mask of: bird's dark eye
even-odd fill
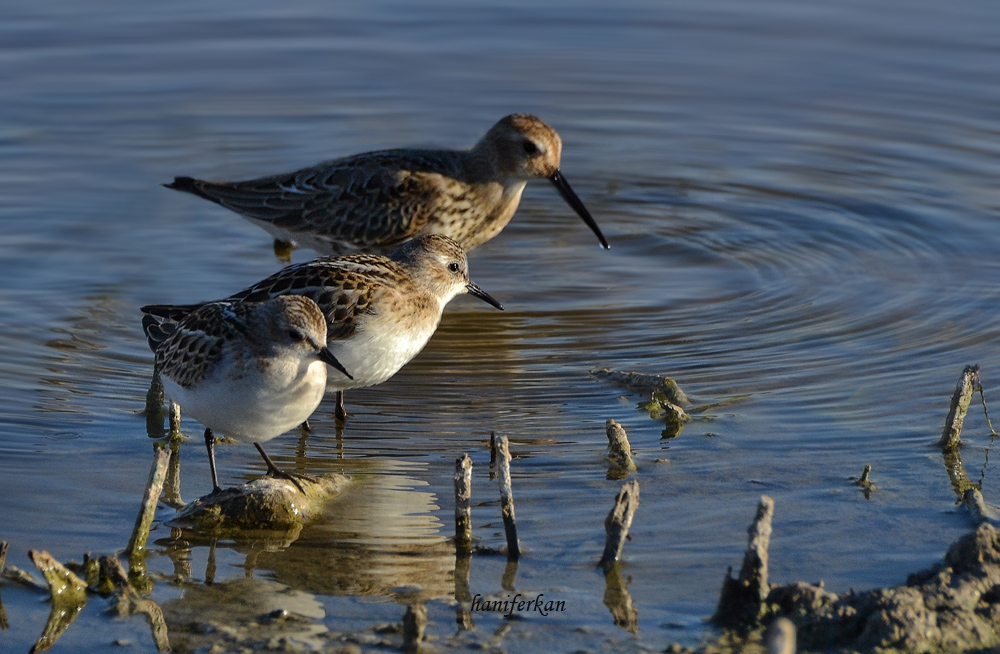
[[[458,262],[451,262],[448,266],[449,271],[455,273],[459,272],[460,268],[460,266]]]
[[[537,153],[538,149],[534,143],[530,141],[524,141],[523,145],[523,149],[525,153],[529,155],[533,155]]]
[[[296,330],[290,330],[286,333],[293,342],[300,342],[305,340],[305,336],[300,332]]]

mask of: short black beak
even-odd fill
[[[338,370],[350,379],[354,379],[346,370],[327,347],[323,347],[318,352],[318,356],[320,360]]]
[[[603,235],[596,222],[563,176],[559,169],[549,178],[558,190],[563,198],[583,220],[598,238],[602,246],[607,250],[611,247]]]
[[[476,284],[474,282],[470,281],[467,286],[468,293],[484,301],[498,309],[503,310],[501,303],[483,290]]]

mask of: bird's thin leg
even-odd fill
[[[211,429],[206,428],[204,436],[205,441],[208,454],[210,468],[213,485],[213,494],[221,492],[221,487],[219,486],[215,462],[214,449],[215,438]]]

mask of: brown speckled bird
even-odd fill
[[[345,418],[342,390],[375,385],[384,382],[421,351],[438,327],[444,307],[458,294],[469,293],[500,309],[501,304],[469,279],[466,253],[453,239],[439,235],[427,235],[401,246],[391,255],[356,254],[321,258],[287,267],[257,284],[231,296],[226,300],[257,302],[288,294],[307,296],[317,304],[327,319],[327,347],[353,377],[329,376],[326,387],[338,391],[337,416]],[[152,350],[158,352],[162,341],[174,331],[175,324],[202,305],[150,305],[143,308],[143,327]]]
[[[214,456],[214,433],[218,432],[234,439],[253,443],[268,466],[268,475],[286,478],[302,488],[295,476],[278,469],[260,445],[302,423],[318,407],[326,388],[328,363],[349,378],[347,371],[326,346],[327,329],[324,315],[313,301],[306,297],[291,295],[271,298],[264,302],[213,302],[198,307],[164,330],[168,332],[155,350],[156,362],[166,395],[204,425],[214,492],[220,491]]]
[[[211,182],[180,176],[166,187],[195,194],[232,210],[265,229],[275,238],[275,252],[286,252],[296,243],[325,255],[352,252],[387,253],[420,235],[439,234],[451,237],[468,252],[496,236],[512,219],[527,181],[547,177],[573,209],[595,233],[603,247],[609,247],[598,225],[560,172],[562,142],[557,132],[538,118],[527,114],[512,114],[498,121],[470,151],[401,149],[370,152],[333,160],[287,174],[235,182]]]

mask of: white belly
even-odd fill
[[[379,328],[371,322],[364,324],[350,339],[329,342],[328,347],[354,379],[349,379],[335,370],[330,371],[327,380],[327,388],[331,390],[342,390],[377,385],[387,380],[422,350],[436,329],[438,320],[420,329]]]
[[[265,442],[301,424],[315,411],[325,393],[326,363],[314,361],[307,366],[273,365],[263,375],[255,369],[239,379],[234,379],[221,370],[194,388],[182,388],[166,376],[162,379],[166,395],[181,406],[184,412],[215,432],[242,441]]]

